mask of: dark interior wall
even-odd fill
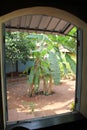
[[[2,16],[13,11],[24,8],[38,6],[46,6],[53,7],[67,11],[78,17],[82,20],[86,22],[87,24],[87,13],[86,15],[87,11],[87,7],[85,5],[87,4],[83,1],[82,3],[81,0],[80,1],[79,3],[78,0],[75,1],[77,2],[70,2],[72,1],[68,2],[67,0],[21,0],[17,2],[16,0],[2,0],[2,2],[0,2],[0,16]],[[80,122],[78,125],[80,129],[81,127],[80,123],[81,124]],[[63,128],[66,129],[65,126],[64,124],[64,126],[62,125]],[[0,106],[2,106],[2,102],[0,102]],[[2,119],[0,122],[3,123]],[[76,129],[77,125],[77,123],[75,127]],[[83,124],[82,124],[83,127],[85,125]],[[71,129],[71,125],[70,123],[70,127]],[[73,123],[72,126],[74,126]],[[58,128],[57,126],[56,130]],[[0,129],[0,130],[4,130],[2,129]],[[53,128],[54,130],[54,125]],[[1,80],[1,76],[0,78]],[[0,84],[1,86],[1,82]],[[1,89],[0,91],[1,93]],[[1,95],[0,97],[1,99]],[[1,111],[0,113],[2,113]]]
[[[0,16],[4,15],[13,11],[16,10],[29,7],[40,6],[45,6],[54,7],[60,9],[65,10],[73,14],[74,15],[75,15],[84,21],[87,22],[87,16],[86,14],[87,10],[86,5],[86,1],[84,0],[72,0],[74,1],[70,0],[71,1],[65,0],[23,0],[19,1],[13,0],[2,0],[4,1],[0,2]]]

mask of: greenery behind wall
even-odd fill
[[[10,62],[13,69],[14,64],[18,65],[17,64],[19,60],[20,61],[25,64],[28,60],[34,61],[33,62],[34,64],[25,69],[26,70],[22,73],[28,75],[29,89],[29,95],[31,96],[35,95],[38,91],[39,90],[40,80],[43,80],[43,87],[44,85],[43,93],[47,95],[52,93],[52,84],[58,85],[60,82],[61,78],[70,74],[71,75],[75,75],[76,73],[76,53],[77,41],[76,37],[77,33],[77,29],[75,26],[69,33],[67,36],[60,35],[46,34],[42,34],[31,33],[29,34],[25,32],[6,32],[5,45],[5,54],[6,62]],[[18,71],[17,68],[16,71]]]

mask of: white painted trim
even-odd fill
[[[53,16],[58,18],[63,19],[70,22],[71,23],[72,23],[79,27],[80,25],[80,28],[83,24],[87,24],[86,23],[82,21],[82,20],[68,12],[64,10],[59,9],[51,7],[47,7],[41,6],[43,7],[33,7],[21,9],[17,10],[7,14],[0,17],[0,22],[4,22],[9,20],[10,19],[24,15],[33,14],[40,14]]]

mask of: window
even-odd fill
[[[9,121],[11,122],[16,121],[22,121],[28,119],[31,120],[31,119],[37,119],[40,120],[40,118],[38,118],[37,117],[39,117],[37,111],[41,109],[40,108],[36,109],[35,107],[37,107],[37,103],[39,104],[38,97],[40,96],[36,96],[34,100],[32,101],[33,100],[29,98],[30,104],[28,104],[27,100],[26,95],[23,97],[24,96],[19,94],[21,94],[20,90],[22,90],[25,86],[21,86],[23,87],[22,88],[18,88],[16,85],[18,85],[20,82],[20,77],[18,78],[16,84],[15,84],[15,79],[12,79],[10,77],[10,83],[6,74],[6,72],[7,70],[11,71],[11,68],[5,64],[4,63],[6,63],[5,59],[6,60],[7,53],[5,49],[6,45],[11,42],[11,38],[10,40],[8,37],[8,35],[11,36],[11,33],[7,34],[6,35],[6,31],[9,32],[11,31],[9,30],[13,30],[15,38],[14,41],[16,47],[16,41],[18,44],[19,40],[17,42],[18,37],[16,37],[15,30],[18,30],[19,28],[18,22],[17,21],[19,19],[16,19],[12,20],[17,22],[17,28],[14,23],[11,28],[10,23],[8,20],[5,24],[5,31],[4,35],[3,40],[5,40],[5,45],[2,48],[3,52],[6,52],[4,53],[3,54],[3,64],[5,65],[5,67],[3,71],[6,71],[4,72],[2,72],[3,76],[3,80],[2,82],[6,81],[6,83],[2,85],[5,87],[5,91],[7,102],[7,108],[6,107],[5,112],[7,109],[6,117],[7,117],[7,121],[9,124]],[[43,16],[43,21],[41,21],[40,17],[37,15],[34,16],[29,16],[29,17],[32,21],[30,24],[31,27],[27,29],[29,30],[26,31],[30,31],[30,33],[28,32],[30,37],[36,36],[35,38],[36,41],[36,37],[41,37],[44,39],[40,39],[43,41],[46,37],[46,40],[50,40],[48,39],[47,38],[48,35],[50,38],[55,40],[54,37],[58,38],[59,36],[63,38],[63,37],[66,37],[61,35],[66,35],[67,35],[67,28],[69,29],[68,27],[72,27],[70,28],[71,31],[71,28],[75,27],[75,26],[63,20],[60,22],[58,21],[60,20],[53,17],[53,20],[51,16],[47,17],[48,16]],[[76,51],[77,49],[76,56],[76,72],[77,72],[75,76],[76,76],[76,79],[74,83],[76,86],[76,88],[73,99],[73,101],[75,97],[75,110],[79,110],[80,106],[80,101],[81,81],[81,75],[79,72],[80,69],[81,71],[81,59],[78,57],[82,57],[82,32],[80,29],[76,28],[77,30],[76,29],[77,36],[75,40],[76,40]],[[13,113],[13,109],[10,109],[12,104],[12,103],[20,106],[18,109],[16,106],[17,113],[18,111],[16,120],[10,118],[10,115],[13,115]],[[21,66],[23,66],[24,67],[22,63],[20,63],[20,59],[16,65],[15,63],[15,65],[13,69],[15,72],[15,68],[21,70]],[[26,116],[25,118],[23,114],[26,107],[27,109],[30,114],[29,116],[32,114],[33,118],[32,117],[29,119],[30,118]],[[56,114],[54,113],[51,115],[44,116],[44,112],[41,116],[41,120],[42,120],[42,118],[47,119],[47,118],[51,119],[52,116],[53,118]],[[37,18],[38,20],[39,18],[39,26],[37,22],[37,24],[39,28],[37,30],[36,25],[35,28],[36,30],[32,28],[35,24],[33,20]],[[60,53],[62,54],[63,53],[65,54],[61,56],[63,57],[64,56],[68,49],[64,50],[64,48],[63,43],[61,47],[60,45],[60,50],[62,50],[64,51]],[[44,41],[44,46],[51,48],[51,50],[54,45],[56,48],[56,43],[53,45],[49,46],[49,42],[47,46],[46,42]],[[25,38],[26,30],[25,32],[25,27],[21,27],[20,30],[23,30],[25,33],[21,33],[21,39],[23,34]],[[24,78],[21,72],[20,75],[23,79],[21,79],[21,81],[22,85],[25,83],[25,77]],[[48,30],[46,30],[46,33],[39,33],[40,32],[45,32],[45,30],[42,30],[45,28],[44,21],[46,21],[46,26]],[[43,100],[43,95],[46,101],[49,96],[54,96],[54,92],[53,95],[48,95],[44,96],[43,94],[42,97]],[[51,104],[48,105],[43,108],[46,110],[48,110],[47,113],[48,114],[48,111],[52,111],[46,107],[53,107],[49,105]],[[36,47],[38,51],[38,48],[41,49],[39,43],[38,45],[38,41],[42,45],[38,39],[37,40],[38,47],[37,45]],[[21,117],[18,120],[18,114],[22,111]],[[70,55],[66,55],[68,62],[70,59]],[[32,112],[36,112],[35,111],[37,112],[36,114],[36,118],[35,118],[34,117]],[[56,26],[53,25],[53,21],[57,21]],[[14,97],[16,97],[16,99],[14,102],[12,101],[11,100]],[[56,31],[49,30],[53,28],[51,27],[54,26],[55,30]],[[35,54],[33,58],[35,62],[36,57],[37,58]],[[20,97],[22,97],[21,100],[22,105],[19,102]],[[51,53],[49,57],[52,57],[54,53]],[[29,61],[33,67],[32,63],[33,64],[34,63],[33,61]],[[43,62],[40,63],[44,66],[45,63]],[[49,64],[48,62],[47,67],[51,62],[49,59]],[[10,90],[7,89],[7,86],[9,86]],[[61,113],[63,114],[68,112],[68,111],[64,112]],[[36,32],[36,31],[39,32],[35,36]],[[72,34],[69,34],[68,37],[71,38],[70,35]],[[10,76],[13,76],[14,78],[14,73]],[[33,35],[32,31],[33,32],[35,31],[35,33]],[[42,91],[40,91],[40,94],[42,94]],[[25,99],[25,103],[23,99],[24,97]],[[37,101],[36,103],[34,102],[36,99]],[[58,114],[57,112],[57,116],[61,116]],[[22,20],[23,17],[21,17],[20,19]],[[23,24],[26,22],[22,23],[21,22],[19,23]],[[7,39],[8,38],[8,39],[9,42],[6,41]],[[32,42],[32,38],[31,41],[27,41],[30,42]],[[37,50],[35,50],[31,51],[33,52]],[[12,89],[13,89],[13,91],[9,91]],[[15,94],[15,90],[16,92],[17,95],[16,95]],[[43,102],[42,106],[44,103],[44,101],[42,100]],[[75,38],[73,35],[72,38]],[[45,52],[42,53],[46,53],[47,49]],[[59,26],[58,25],[59,22],[60,23]],[[34,40],[33,38],[33,42],[35,42]],[[18,52],[17,50],[17,54],[18,56]],[[19,65],[19,69],[17,65]],[[18,97],[16,96],[18,95],[20,96]],[[11,49],[10,51],[7,52],[11,52]],[[44,55],[47,56],[48,58],[48,55]],[[12,119],[11,120],[8,120],[8,119]],[[61,40],[61,39],[62,38],[58,39]],[[15,49],[14,46],[13,49]],[[22,50],[24,48],[23,46]],[[54,52],[54,50],[51,51]],[[14,56],[16,56],[15,53]],[[14,59],[16,58],[14,57],[13,57]],[[73,61],[72,58],[71,61]],[[6,68],[9,67],[9,69]],[[15,117],[13,116],[12,116],[13,118]],[[60,28],[63,27],[62,29]],[[32,54],[31,57],[32,59]],[[9,95],[12,94],[14,95]],[[10,113],[12,113],[12,114],[9,114]],[[24,17],[26,17],[25,15]],[[23,20],[25,20],[24,18]],[[60,35],[58,34],[62,34]],[[18,34],[17,36],[19,36]],[[5,37],[7,36],[7,38]],[[57,58],[59,58],[58,56]],[[56,62],[55,60],[54,62]],[[23,74],[25,74],[24,72]],[[78,76],[79,74],[80,76]],[[75,90],[75,86],[74,87]],[[71,87],[70,89],[72,89]],[[57,109],[56,107],[55,109]],[[8,114],[7,116],[7,112]],[[28,115],[27,113],[26,115]],[[28,16],[27,17],[28,19]],[[12,21],[11,22],[13,23]],[[48,24],[49,23],[51,24]],[[58,29],[60,30],[57,30]],[[64,33],[65,31],[65,34]],[[12,38],[13,40],[13,37]],[[23,57],[23,54],[22,55]],[[42,54],[41,55],[42,57]],[[74,66],[74,63],[73,64]],[[9,101],[10,100],[10,103]],[[21,108],[21,111],[20,109]],[[46,99],[45,98],[46,97]]]

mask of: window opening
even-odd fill
[[[30,18],[30,23],[26,22],[26,27],[29,23],[29,28],[27,26],[27,29],[24,27],[19,27],[20,24],[24,24],[25,19],[21,20],[21,18],[13,19],[13,21],[8,21],[5,24],[6,31],[5,32],[5,51],[6,83],[7,95],[6,93],[7,104],[8,118],[8,122],[23,120],[29,119],[33,119],[41,117],[41,118],[50,116],[57,115],[69,112],[74,111],[75,107],[75,94],[76,84],[76,80],[77,52],[77,27],[63,20],[62,21],[56,18],[49,17],[45,16],[41,17],[43,16],[38,17],[38,14],[37,16]],[[39,25],[37,21],[37,26],[34,25],[35,21],[31,21],[36,18],[39,19]],[[18,19],[20,19],[20,23],[18,24]],[[53,24],[54,22],[52,21],[56,21],[55,25]],[[45,28],[45,25],[47,28],[47,30],[42,28]],[[46,25],[45,24],[44,20],[46,20]],[[54,31],[51,29],[55,28],[55,30]],[[11,27],[11,22],[13,24]],[[35,26],[35,28],[31,27]],[[17,26],[14,25],[17,24]]]

